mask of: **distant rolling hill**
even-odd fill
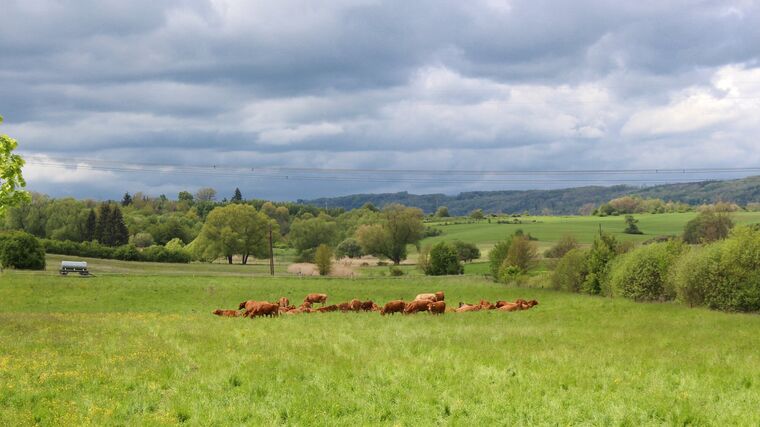
[[[623,185],[609,186],[590,186],[553,190],[496,191],[466,192],[453,196],[442,194],[415,195],[407,192],[375,194],[362,194],[310,200],[299,200],[298,203],[311,204],[318,206],[339,207],[349,210],[360,207],[367,202],[379,207],[394,203],[399,203],[420,208],[427,213],[432,213],[440,206],[447,206],[451,215],[463,215],[479,208],[490,213],[517,213],[527,211],[535,214],[547,209],[556,214],[576,214],[583,205],[588,203],[599,204],[624,195],[636,195],[646,198],[657,198],[688,203],[693,205],[720,201],[733,202],[743,205],[747,203],[760,201],[760,175],[741,179],[687,183],[666,184],[644,188]]]

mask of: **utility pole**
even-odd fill
[[[274,276],[274,266],[273,245],[273,241],[272,226],[270,222],[269,227],[269,243],[270,265],[270,275]]]

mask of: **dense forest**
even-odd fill
[[[308,200],[299,200],[298,203],[340,208],[348,210],[360,207],[367,203],[381,207],[391,203],[397,203],[420,208],[426,213],[434,213],[439,206],[447,206],[451,215],[465,215],[476,209],[481,209],[488,213],[517,213],[528,212],[532,214],[578,214],[591,205],[598,205],[609,200],[627,195],[645,198],[653,198],[696,205],[721,201],[737,203],[741,205],[760,200],[760,175],[743,179],[689,183],[667,184],[643,188],[621,185],[607,187],[599,186],[590,186],[553,190],[497,191],[467,192],[454,196],[442,194],[417,195],[406,192],[378,194],[359,194],[339,197]]]

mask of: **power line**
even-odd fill
[[[531,170],[473,170],[451,169],[387,169],[365,168],[324,168],[302,167],[244,167],[218,164],[206,165],[190,165],[151,163],[140,163],[98,159],[45,157],[42,161],[30,155],[26,163],[49,166],[58,166],[83,168],[87,167],[127,172],[131,170],[146,171],[153,167],[155,171],[171,173],[176,172],[189,172],[196,173],[206,171],[217,173],[227,172],[232,173],[302,173],[379,174],[428,175],[579,175],[616,175],[675,174],[739,173],[760,172],[760,167],[722,167],[700,168],[657,168],[623,169]]]
[[[659,178],[585,178],[578,175],[589,174],[598,176],[602,174],[617,175],[623,172],[631,174],[675,174],[718,172],[745,172],[760,171],[760,168],[666,169],[610,171],[474,171],[349,169],[289,168],[261,168],[251,169],[220,167],[216,166],[206,167],[195,166],[183,167],[172,166],[150,167],[135,165],[131,167],[121,166],[101,166],[83,163],[69,164],[29,160],[28,163],[44,167],[64,169],[77,169],[121,173],[138,173],[247,178],[267,180],[318,181],[349,182],[371,182],[446,183],[632,183],[702,182],[704,178],[667,177]],[[496,175],[534,176],[521,178],[488,178]],[[572,177],[554,178],[534,177],[543,175],[556,176],[564,174]],[[447,177],[433,177],[433,175],[447,174]],[[328,173],[340,173],[336,175],[324,175]],[[417,175],[412,178],[404,175]],[[425,174],[432,175],[425,178]]]

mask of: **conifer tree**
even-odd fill
[[[85,224],[84,241],[92,241],[96,237],[97,218],[94,209],[90,209],[87,219]]]
[[[111,215],[110,226],[111,230],[112,246],[119,246],[127,244],[129,239],[129,233],[122,214],[118,206],[114,206]]]
[[[131,205],[133,201],[131,196],[128,191],[127,193],[125,193],[122,200],[121,205],[126,207],[127,206]]]
[[[235,203],[240,202],[242,202],[242,195],[239,189],[240,188],[236,188],[234,194],[231,199],[231,202]]]
[[[111,228],[109,225],[111,221],[111,211],[109,203],[102,203],[98,210],[97,221],[96,223],[94,239],[105,245],[110,245],[112,240],[111,235]]]

